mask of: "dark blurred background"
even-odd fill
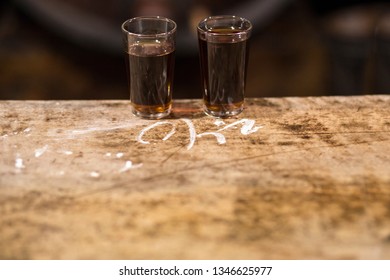
[[[175,76],[174,98],[201,98],[196,28],[197,22],[208,15],[225,14],[235,14],[250,19],[254,25],[247,81],[247,97],[334,95],[390,94],[390,1],[363,1],[355,0],[333,1],[285,0],[244,0],[240,1],[224,0],[180,0],[115,0],[111,1],[93,0],[2,0],[0,4],[0,99],[128,99],[128,92],[120,26],[123,21],[131,17],[142,15],[162,15],[174,19],[178,24],[178,35]]]

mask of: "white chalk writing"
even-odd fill
[[[37,149],[36,149],[34,154],[36,158],[38,158],[44,154],[47,150],[48,149],[48,145],[45,145],[44,147]]]
[[[221,129],[217,130],[220,131],[222,131],[231,128],[236,128],[236,126],[242,124],[241,131],[242,134],[245,135],[249,135],[249,134],[257,132],[259,129],[263,127],[264,126],[260,126],[254,127],[256,121],[247,119],[242,119],[226,126]]]
[[[240,132],[244,135],[248,135],[256,132],[264,126],[255,126],[255,121],[248,119],[243,119],[227,125],[222,121],[216,121],[213,123],[217,126],[226,125],[216,131],[204,132],[197,135],[196,129],[193,123],[190,119],[179,119],[187,125],[189,132],[189,142],[187,146],[187,150],[193,149],[192,148],[196,142],[196,138],[201,138],[210,135],[215,136],[218,144],[226,144],[226,137],[222,132],[226,130],[231,128],[236,129],[240,124],[241,126]],[[142,144],[150,144],[150,142],[143,139],[146,133],[157,127],[169,125],[173,128],[161,139],[164,141],[170,139],[176,132],[177,123],[166,121],[159,121],[142,129],[137,137],[137,141]]]
[[[118,171],[121,173],[125,172],[131,169],[136,169],[142,167],[143,164],[142,163],[138,164],[133,164],[132,161],[126,161],[125,166],[121,169]]]
[[[15,168],[20,169],[25,168],[25,165],[23,163],[23,159],[19,157],[18,156],[15,160]]]
[[[96,178],[100,177],[100,173],[95,171],[92,171],[90,174],[91,177]]]

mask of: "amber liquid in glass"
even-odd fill
[[[172,102],[172,91],[174,68],[174,52],[165,51],[164,46],[153,44],[142,44],[130,48],[127,60],[127,67],[129,79],[130,97],[134,114],[146,118],[159,118],[168,115],[170,111]]]
[[[226,36],[221,36],[220,41],[214,42],[208,42],[199,37],[200,60],[201,68],[201,75],[205,108],[206,113],[219,117],[228,117],[240,113],[243,109],[247,67],[248,53],[248,40],[233,42],[228,41]],[[237,33],[241,30],[223,29],[213,29],[212,33],[225,34]]]

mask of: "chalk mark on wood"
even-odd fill
[[[221,132],[228,129],[233,128],[237,128],[238,125],[242,125],[240,132],[244,135],[248,135],[256,132],[264,126],[255,126],[255,120],[245,119],[240,120],[226,126],[216,131],[206,132],[201,133],[197,135],[196,129],[193,123],[190,119],[179,119],[182,121],[188,126],[189,134],[189,142],[187,146],[187,150],[191,150],[195,144],[196,138],[201,138],[204,136],[211,135],[216,137],[217,143],[221,145],[226,143],[226,138]],[[143,139],[144,135],[156,127],[169,124],[172,125],[172,129],[166,134],[162,140],[165,141],[171,138],[176,132],[176,124],[168,121],[159,121],[142,129],[136,139],[139,143],[144,144],[150,144],[150,142]],[[215,125],[219,126],[221,123],[214,122]]]

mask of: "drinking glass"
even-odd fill
[[[198,25],[198,36],[200,56],[202,86],[203,92],[204,110],[206,114],[218,117],[228,117],[236,115],[243,111],[244,105],[244,98],[249,49],[249,40],[252,28],[252,24],[246,19],[236,16],[211,16],[201,21]]]
[[[172,96],[175,56],[176,30],[176,23],[170,19],[158,16],[151,17],[138,17],[127,20],[122,25],[123,41],[126,54],[126,64],[132,108],[134,114],[142,118],[151,119],[159,119],[167,116],[170,114],[172,103]]]

